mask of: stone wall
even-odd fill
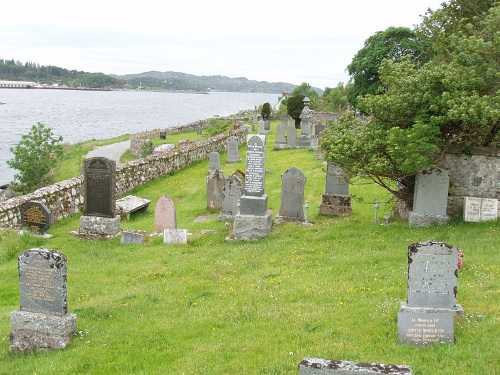
[[[227,139],[231,136],[237,136],[239,144],[246,143],[246,129],[239,129],[229,133],[222,134],[199,142],[188,142],[170,151],[135,160],[117,167],[116,182],[116,193],[117,197],[138,186],[144,184],[173,171],[181,169],[194,162],[208,159],[208,154],[213,151],[222,152],[226,150]],[[83,211],[83,175],[39,189],[32,193],[10,199],[0,203],[0,228],[21,228],[21,207],[28,202],[34,200],[43,202],[51,212],[53,223],[79,212]]]

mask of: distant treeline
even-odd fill
[[[31,62],[22,63],[20,61],[0,59],[0,80],[25,81],[32,81],[41,84],[52,84],[56,83],[60,85],[66,85],[70,87],[106,88],[121,87],[126,84],[125,80],[100,73],[90,73],[74,70],[70,70],[50,65],[46,66]]]

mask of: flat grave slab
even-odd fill
[[[119,217],[128,219],[130,218],[130,214],[137,211],[144,212],[148,209],[148,207],[151,202],[150,200],[132,195],[130,195],[116,200],[116,206],[118,213],[121,216]]]

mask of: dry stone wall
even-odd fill
[[[239,129],[229,133],[225,133],[199,142],[188,142],[170,151],[146,157],[118,166],[116,176],[116,193],[117,197],[138,186],[146,183],[171,172],[185,167],[194,162],[208,159],[208,154],[213,151],[221,152],[225,151],[228,137],[236,136],[239,144],[246,143],[246,129]],[[51,213],[53,223],[79,212],[83,211],[83,175],[39,189],[32,193],[10,199],[0,203],[0,228],[21,228],[21,210],[23,205],[28,202],[34,200],[42,202],[47,206]]]

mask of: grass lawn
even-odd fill
[[[160,196],[167,194],[175,201],[178,228],[187,228],[190,234],[188,245],[164,245],[161,237],[148,237],[143,245],[120,245],[120,238],[103,241],[92,241],[74,237],[69,233],[79,228],[79,215],[68,218],[52,226],[48,231],[53,237],[44,239],[5,230],[0,232],[0,374],[298,374],[298,365],[304,357],[409,365],[415,374],[500,374],[500,254],[500,222],[466,223],[456,218],[448,225],[424,228],[409,227],[407,223],[393,220],[387,225],[382,217],[391,213],[387,193],[374,185],[358,182],[349,188],[354,197],[352,216],[343,218],[319,216],[319,207],[325,187],[326,163],[315,158],[316,152],[307,150],[273,150],[274,134],[267,136],[266,192],[274,218],[278,214],[281,196],[281,176],[289,167],[296,166],[306,175],[305,198],[310,205],[308,218],[313,225],[275,224],[267,238],[254,242],[225,240],[232,232],[206,206],[205,180],[209,161],[200,162],[128,192],[152,200],[148,212],[133,214],[130,220],[120,223],[123,230],[154,231],[154,205]],[[407,248],[409,244],[429,240],[442,241],[459,247],[465,255],[463,268],[459,272],[457,301],[464,308],[464,316],[455,318],[455,344],[417,348],[397,343],[397,316],[400,301],[406,299]],[[66,350],[18,355],[9,352],[10,312],[19,308],[17,253],[33,247],[45,247],[64,253],[68,260],[68,310],[77,315],[78,333]],[[243,145],[240,149],[243,161],[226,165],[226,154],[221,154],[221,165],[226,177],[237,169],[246,170]],[[374,202],[381,201],[378,223],[374,222]],[[207,221],[194,221],[198,216],[205,216]]]

